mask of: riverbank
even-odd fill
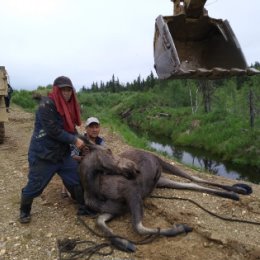
[[[231,162],[224,161],[220,158],[211,154],[208,152],[201,149],[186,147],[175,146],[171,140],[167,140],[153,137],[149,137],[149,146],[154,150],[167,156],[172,159],[176,160],[181,163],[196,169],[200,171],[205,171],[211,174],[225,177],[231,179],[236,180],[240,180],[249,181],[256,184],[260,184],[260,170],[255,167],[245,166],[238,165]]]
[[[148,138],[151,136],[156,136],[157,140],[171,140],[171,143],[179,147],[195,149],[203,151],[212,155],[223,161],[243,166],[250,166],[260,171],[260,130],[257,126],[252,130],[240,117],[228,116],[227,114],[219,115],[219,113],[204,114],[192,115],[188,109],[182,112],[177,109],[170,112],[168,110],[168,117],[152,116],[151,118],[150,111],[142,112],[142,119],[138,118],[135,111],[123,121],[141,135],[147,133]]]

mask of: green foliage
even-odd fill
[[[225,160],[245,165],[251,165],[260,168],[260,76],[234,78],[209,82],[200,85],[200,81],[190,80],[182,80],[160,81],[150,74],[145,81],[140,76],[130,84],[122,85],[114,75],[108,83],[101,82],[100,85],[93,83],[92,89],[82,88],[78,95],[81,105],[83,121],[90,116],[96,116],[101,119],[102,124],[121,134],[126,141],[137,147],[147,148],[145,139],[137,137],[129,127],[138,132],[143,136],[150,135],[171,138],[175,145],[195,147],[203,149],[213,154],[217,154]],[[13,93],[13,102],[27,109],[34,110],[36,105],[31,96],[32,92],[21,90]],[[253,94],[252,103],[253,110],[254,128],[250,127],[249,96],[250,90]],[[51,86],[44,87],[40,86],[36,92],[46,96]],[[210,109],[206,112],[204,105],[209,105]],[[212,95],[206,100],[207,95]],[[207,86],[211,88],[207,92]],[[205,100],[211,103],[205,104]]]
[[[33,93],[36,93],[43,96],[47,96],[49,92],[50,93],[52,89],[52,86],[50,85],[46,86],[47,87],[43,86],[38,86],[35,92],[34,90]]]
[[[13,92],[12,98],[12,102],[20,106],[26,110],[26,111],[30,111],[30,112],[34,111],[36,106],[37,106],[37,102],[32,98],[32,93],[31,91],[23,90],[17,91],[17,90]]]

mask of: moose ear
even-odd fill
[[[91,145],[90,141],[89,140],[86,136],[79,134],[78,137],[79,138],[84,141],[85,145],[88,145],[86,146]]]
[[[90,142],[88,138],[84,135],[79,134],[78,137],[79,138],[84,141],[85,146],[89,148],[90,151],[94,150],[96,146],[96,145]]]

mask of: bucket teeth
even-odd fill
[[[158,16],[156,20],[156,30],[154,38],[154,61],[156,71],[159,79],[218,79],[239,76],[252,76],[260,73],[260,71],[256,69],[248,67],[243,53],[240,47],[237,39],[232,29],[227,20],[215,19],[205,15],[199,18],[190,19],[183,15],[165,16]]]
[[[248,76],[252,76],[255,75],[260,74],[260,71],[254,68],[248,68],[247,70],[247,74]]]
[[[188,79],[186,78],[193,79],[207,79],[211,80],[225,78],[236,76],[250,76],[260,74],[260,72],[256,69],[252,68],[248,68],[244,70],[242,69],[234,68],[230,69],[230,70],[217,67],[214,68],[209,70],[210,69],[203,68],[199,68],[195,70],[186,70],[180,69],[175,71],[169,78],[170,79]]]

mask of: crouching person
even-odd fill
[[[101,128],[100,122],[99,122],[98,118],[94,117],[90,117],[86,120],[85,127],[85,131],[84,135],[89,141],[90,142],[97,145],[101,145],[104,146],[105,144],[105,142],[103,138],[99,136]],[[82,159],[88,152],[88,151],[85,146],[84,151],[79,150],[75,145],[72,145],[71,148],[71,157],[80,163]],[[70,196],[69,192],[68,191],[64,185],[62,185],[61,192],[62,199]]]
[[[26,185],[22,190],[21,194],[20,217],[19,219],[21,223],[29,223],[31,219],[30,215],[33,199],[41,194],[52,178],[56,173],[60,175],[65,186],[70,193],[72,197],[79,204],[78,214],[83,215],[93,215],[94,213],[85,206],[83,190],[80,184],[79,176],[77,171],[78,163],[71,157],[70,150],[70,145],[74,144],[77,148],[81,149],[84,145],[83,141],[76,136],[76,125],[81,125],[79,106],[71,80],[66,77],[62,76],[55,79],[52,91],[48,96],[41,99],[36,115],[33,134],[31,140],[28,154],[29,168],[28,181]]]

